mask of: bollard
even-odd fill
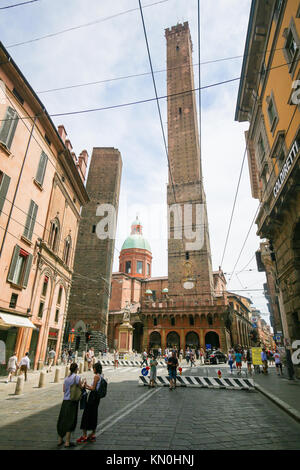
[[[21,395],[23,391],[24,383],[24,378],[25,377],[22,376],[18,377],[16,385],[15,394],[16,395]]]
[[[55,383],[59,383],[60,379],[60,370],[58,367],[55,372],[54,384]]]
[[[69,368],[67,365],[65,368],[65,379],[69,374]]]
[[[84,365],[83,362],[80,362],[79,369],[79,374],[82,374],[84,369]]]
[[[40,373],[39,383],[38,388],[41,388],[45,386],[45,381],[46,373],[42,371]]]

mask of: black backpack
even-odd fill
[[[101,376],[99,388],[96,390],[97,396],[97,397],[101,399],[105,397],[107,393],[107,381],[102,377]]]

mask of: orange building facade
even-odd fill
[[[0,328],[1,372],[5,373],[6,364],[9,357],[16,351],[19,359],[28,351],[30,353],[31,367],[42,366],[47,358],[47,353],[51,347],[56,350],[56,358],[59,356],[65,321],[79,221],[81,206],[89,200],[84,185],[88,154],[84,150],[78,160],[63,126],[56,129],[43,105],[4,47],[0,43],[0,59],[1,63],[0,76],[1,83],[0,118],[0,228]]]

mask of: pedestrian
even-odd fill
[[[7,366],[8,376],[6,383],[11,382],[12,382],[12,376],[17,373],[18,367],[17,361],[18,362],[17,354],[15,351],[14,354],[9,358]]]
[[[119,355],[118,350],[114,350],[114,367],[115,369],[118,368]]]
[[[250,375],[252,375],[252,356],[251,349],[248,349],[246,354],[247,368]]]
[[[200,359],[201,365],[204,365],[205,363],[205,352],[203,348],[201,346],[200,351]]]
[[[183,349],[180,349],[179,358],[179,362],[181,363],[183,359]]]
[[[228,363],[230,367],[230,371],[232,374],[233,370],[234,356],[234,355],[232,351],[229,351],[228,356]]]
[[[200,351],[198,347],[196,350],[196,359],[199,360],[200,356]]]
[[[162,352],[162,350],[160,346],[158,349],[158,357],[161,358]]]
[[[273,365],[274,363],[274,358],[273,353],[270,349],[268,352],[268,360],[270,363],[270,365]]]
[[[191,351],[190,356],[191,367],[196,366],[195,363],[195,357],[193,351],[192,353]]]
[[[279,352],[279,350],[277,350],[273,355],[273,356],[275,363],[276,369],[276,373],[279,377],[280,374],[283,375],[282,364],[281,360],[281,356]],[[280,373],[279,371],[280,368]]]
[[[48,366],[47,373],[50,372],[51,372],[52,365],[53,365],[56,354],[55,350],[53,348],[49,351],[48,356]]]
[[[71,386],[74,385],[83,390],[85,386],[85,382],[81,380],[80,376],[77,374],[78,370],[78,366],[75,362],[70,365],[70,373],[64,380],[63,388],[64,396],[59,415],[57,423],[57,432],[59,437],[58,446],[59,447],[65,443],[65,448],[73,447],[76,445],[72,442],[70,442],[71,437],[71,433],[75,430],[77,423],[78,410],[78,406],[80,398],[77,400],[71,400]],[[64,443],[64,437],[66,438]]]
[[[268,373],[268,364],[267,355],[265,347],[263,347],[261,354],[261,358],[263,366],[263,372],[266,376]]]
[[[238,352],[236,352],[235,357],[237,372],[240,373],[241,373],[242,361],[242,355],[241,350],[238,350]]]
[[[189,365],[190,355],[190,351],[187,349],[185,353],[185,357],[187,364],[188,365]]]
[[[19,364],[20,371],[20,375],[22,373],[24,373],[25,379],[26,382],[27,380],[27,373],[30,368],[30,363],[29,354],[30,353],[26,352],[25,356],[22,358]]]
[[[155,387],[154,383],[155,383],[157,376],[157,368],[158,362],[154,356],[152,356],[150,360],[150,387]]]
[[[92,442],[96,442],[96,432],[98,421],[98,410],[100,399],[97,392],[99,389],[102,378],[102,366],[99,361],[93,365],[93,369],[94,375],[93,382],[91,386],[85,384],[85,389],[90,391],[84,411],[82,416],[80,428],[83,433],[81,437],[77,439],[77,443],[83,443],[88,441]],[[91,434],[88,437],[87,432],[91,430]]]
[[[143,358],[141,366],[142,365],[143,365],[145,362],[146,366],[148,366],[148,362],[147,358],[148,360],[148,355],[146,350],[145,349],[142,355],[142,360]]]
[[[169,359],[168,357],[168,370],[170,382],[170,386],[169,389],[171,392],[171,390],[176,388],[176,379],[178,363],[178,359],[177,359],[175,351],[174,352],[173,350],[172,355]]]
[[[72,361],[72,349],[71,349],[69,350],[68,351],[68,363],[70,363],[71,365]]]
[[[64,349],[61,356],[62,361],[64,365],[67,365],[67,359],[68,357],[66,349]]]

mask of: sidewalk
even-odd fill
[[[289,380],[286,368],[283,369],[284,376],[277,376],[275,368],[269,368],[269,374],[265,376],[264,374],[257,374],[253,376],[256,388],[295,419],[300,422],[300,379]]]

